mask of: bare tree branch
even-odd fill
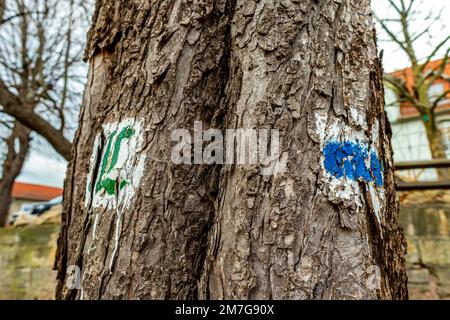
[[[6,86],[0,80],[0,100],[3,107],[2,111],[16,119],[26,126],[44,137],[55,149],[59,153],[67,160],[70,160],[71,154],[71,144],[60,131],[56,129],[48,122],[31,110],[27,108],[21,108],[22,101],[13,94],[9,92]]]
[[[427,65],[434,59],[436,55],[445,45],[450,39],[450,35],[448,35],[444,40],[440,42],[428,56],[424,63],[421,65],[420,70],[422,72],[423,72]],[[446,56],[448,56],[448,49],[447,52]]]
[[[392,86],[397,92],[398,97],[405,99],[405,100],[410,102],[414,105],[418,107],[419,111],[423,112],[426,110],[426,106],[425,106],[411,94],[403,81],[389,74],[385,74],[384,76],[384,80]]]
[[[428,80],[430,85],[432,84],[444,74],[445,69],[449,62],[450,48],[448,49],[447,49],[446,53],[440,64],[437,68],[433,69],[433,72],[430,74],[432,75],[428,77]]]
[[[402,50],[409,55],[408,51],[403,41],[398,38],[388,27],[385,23],[385,21],[376,16],[375,17],[376,19],[379,23],[382,28],[388,35],[392,41],[399,45]]]
[[[0,42],[0,74],[1,88],[0,111],[15,117],[24,124],[29,125],[45,138],[51,139],[50,144],[67,159],[70,152],[70,144],[64,135],[73,133],[75,126],[70,122],[76,122],[82,94],[82,86],[77,85],[81,78],[85,79],[84,71],[85,67],[81,58],[84,50],[84,35],[89,24],[89,11],[93,1],[87,0],[80,1],[70,0],[9,0],[5,15],[9,17],[1,23]],[[23,118],[26,113],[33,121]],[[59,146],[55,140],[60,138],[62,142]],[[1,5],[6,0],[0,0]]]
[[[440,95],[435,99],[432,105],[431,110],[434,111],[441,101],[442,101],[447,98],[450,94],[450,89],[446,90]]]

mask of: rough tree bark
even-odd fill
[[[384,111],[381,67],[377,55],[369,0],[236,1],[222,0],[195,2],[177,0],[129,1],[98,0],[86,52],[90,70],[74,150],[65,186],[65,205],[57,259],[58,277],[57,299],[149,298],[154,299],[236,299],[257,298],[292,299],[345,299],[350,298],[407,299],[404,259],[405,246],[401,229],[397,223],[398,203],[395,195],[390,130]],[[176,165],[171,160],[171,130],[179,128],[193,129],[195,121],[201,121],[204,129],[247,128],[280,130],[282,158],[286,160],[286,172],[271,176],[261,174],[261,165]],[[78,291],[66,285],[72,265],[81,268],[81,287]],[[377,286],[368,283],[377,269]]]
[[[10,207],[12,201],[12,197],[11,195],[14,182],[21,171],[28,153],[30,144],[30,136],[31,130],[24,126],[19,121],[14,121],[14,124],[10,134],[4,141],[7,148],[7,153],[2,165],[2,175],[0,179],[0,227],[4,227],[6,225]]]

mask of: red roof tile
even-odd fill
[[[15,182],[13,186],[12,195],[13,198],[26,200],[39,201],[47,201],[62,195],[64,189],[53,187],[24,183],[19,182]]]
[[[406,80],[406,85],[409,91],[413,93],[414,77],[412,67],[396,71],[391,73],[394,77]],[[420,115],[417,110],[410,102],[402,102],[400,110],[403,117],[414,116]],[[442,64],[442,59],[432,61],[425,67],[425,71],[438,68]],[[450,84],[448,80],[442,79],[440,78],[435,81],[434,84],[443,84],[444,90],[450,89]],[[443,101],[442,104],[437,107],[436,111],[446,110],[450,109],[450,102],[446,101]],[[445,68],[444,73],[446,75],[450,75],[450,63],[448,63]],[[450,93],[446,99],[450,100]]]

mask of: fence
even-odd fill
[[[400,191],[423,190],[449,189],[450,189],[450,180],[429,181],[421,182],[405,182],[397,179],[397,190]],[[450,168],[450,160],[444,159],[434,159],[436,160],[421,161],[401,162],[395,164],[395,171],[406,170],[418,169],[439,168]]]

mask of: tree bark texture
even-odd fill
[[[98,0],[86,52],[90,68],[74,151],[65,186],[65,202],[57,261],[58,281],[57,298],[66,299],[343,299],[403,299],[407,297],[404,261],[405,246],[401,228],[397,225],[398,203],[395,195],[390,130],[384,111],[381,67],[376,52],[374,27],[368,0],[203,1],[161,0],[131,2]],[[261,165],[176,165],[170,159],[172,129],[194,128],[194,121],[202,121],[203,130],[233,128],[278,129],[281,137],[281,157],[287,160],[285,173],[271,176],[261,175]],[[70,265],[81,268],[81,290],[75,290],[65,286]],[[341,150],[353,149],[335,163],[342,165],[346,160],[353,170],[333,172],[329,164]],[[367,284],[374,266],[379,270],[379,285],[375,287]],[[369,168],[354,176],[356,163]]]
[[[27,156],[30,145],[30,137],[31,131],[26,127],[16,120],[10,134],[5,140],[7,150],[5,158],[2,165],[2,175],[0,181],[0,228],[6,225],[12,200],[12,190],[15,179],[19,176]]]

